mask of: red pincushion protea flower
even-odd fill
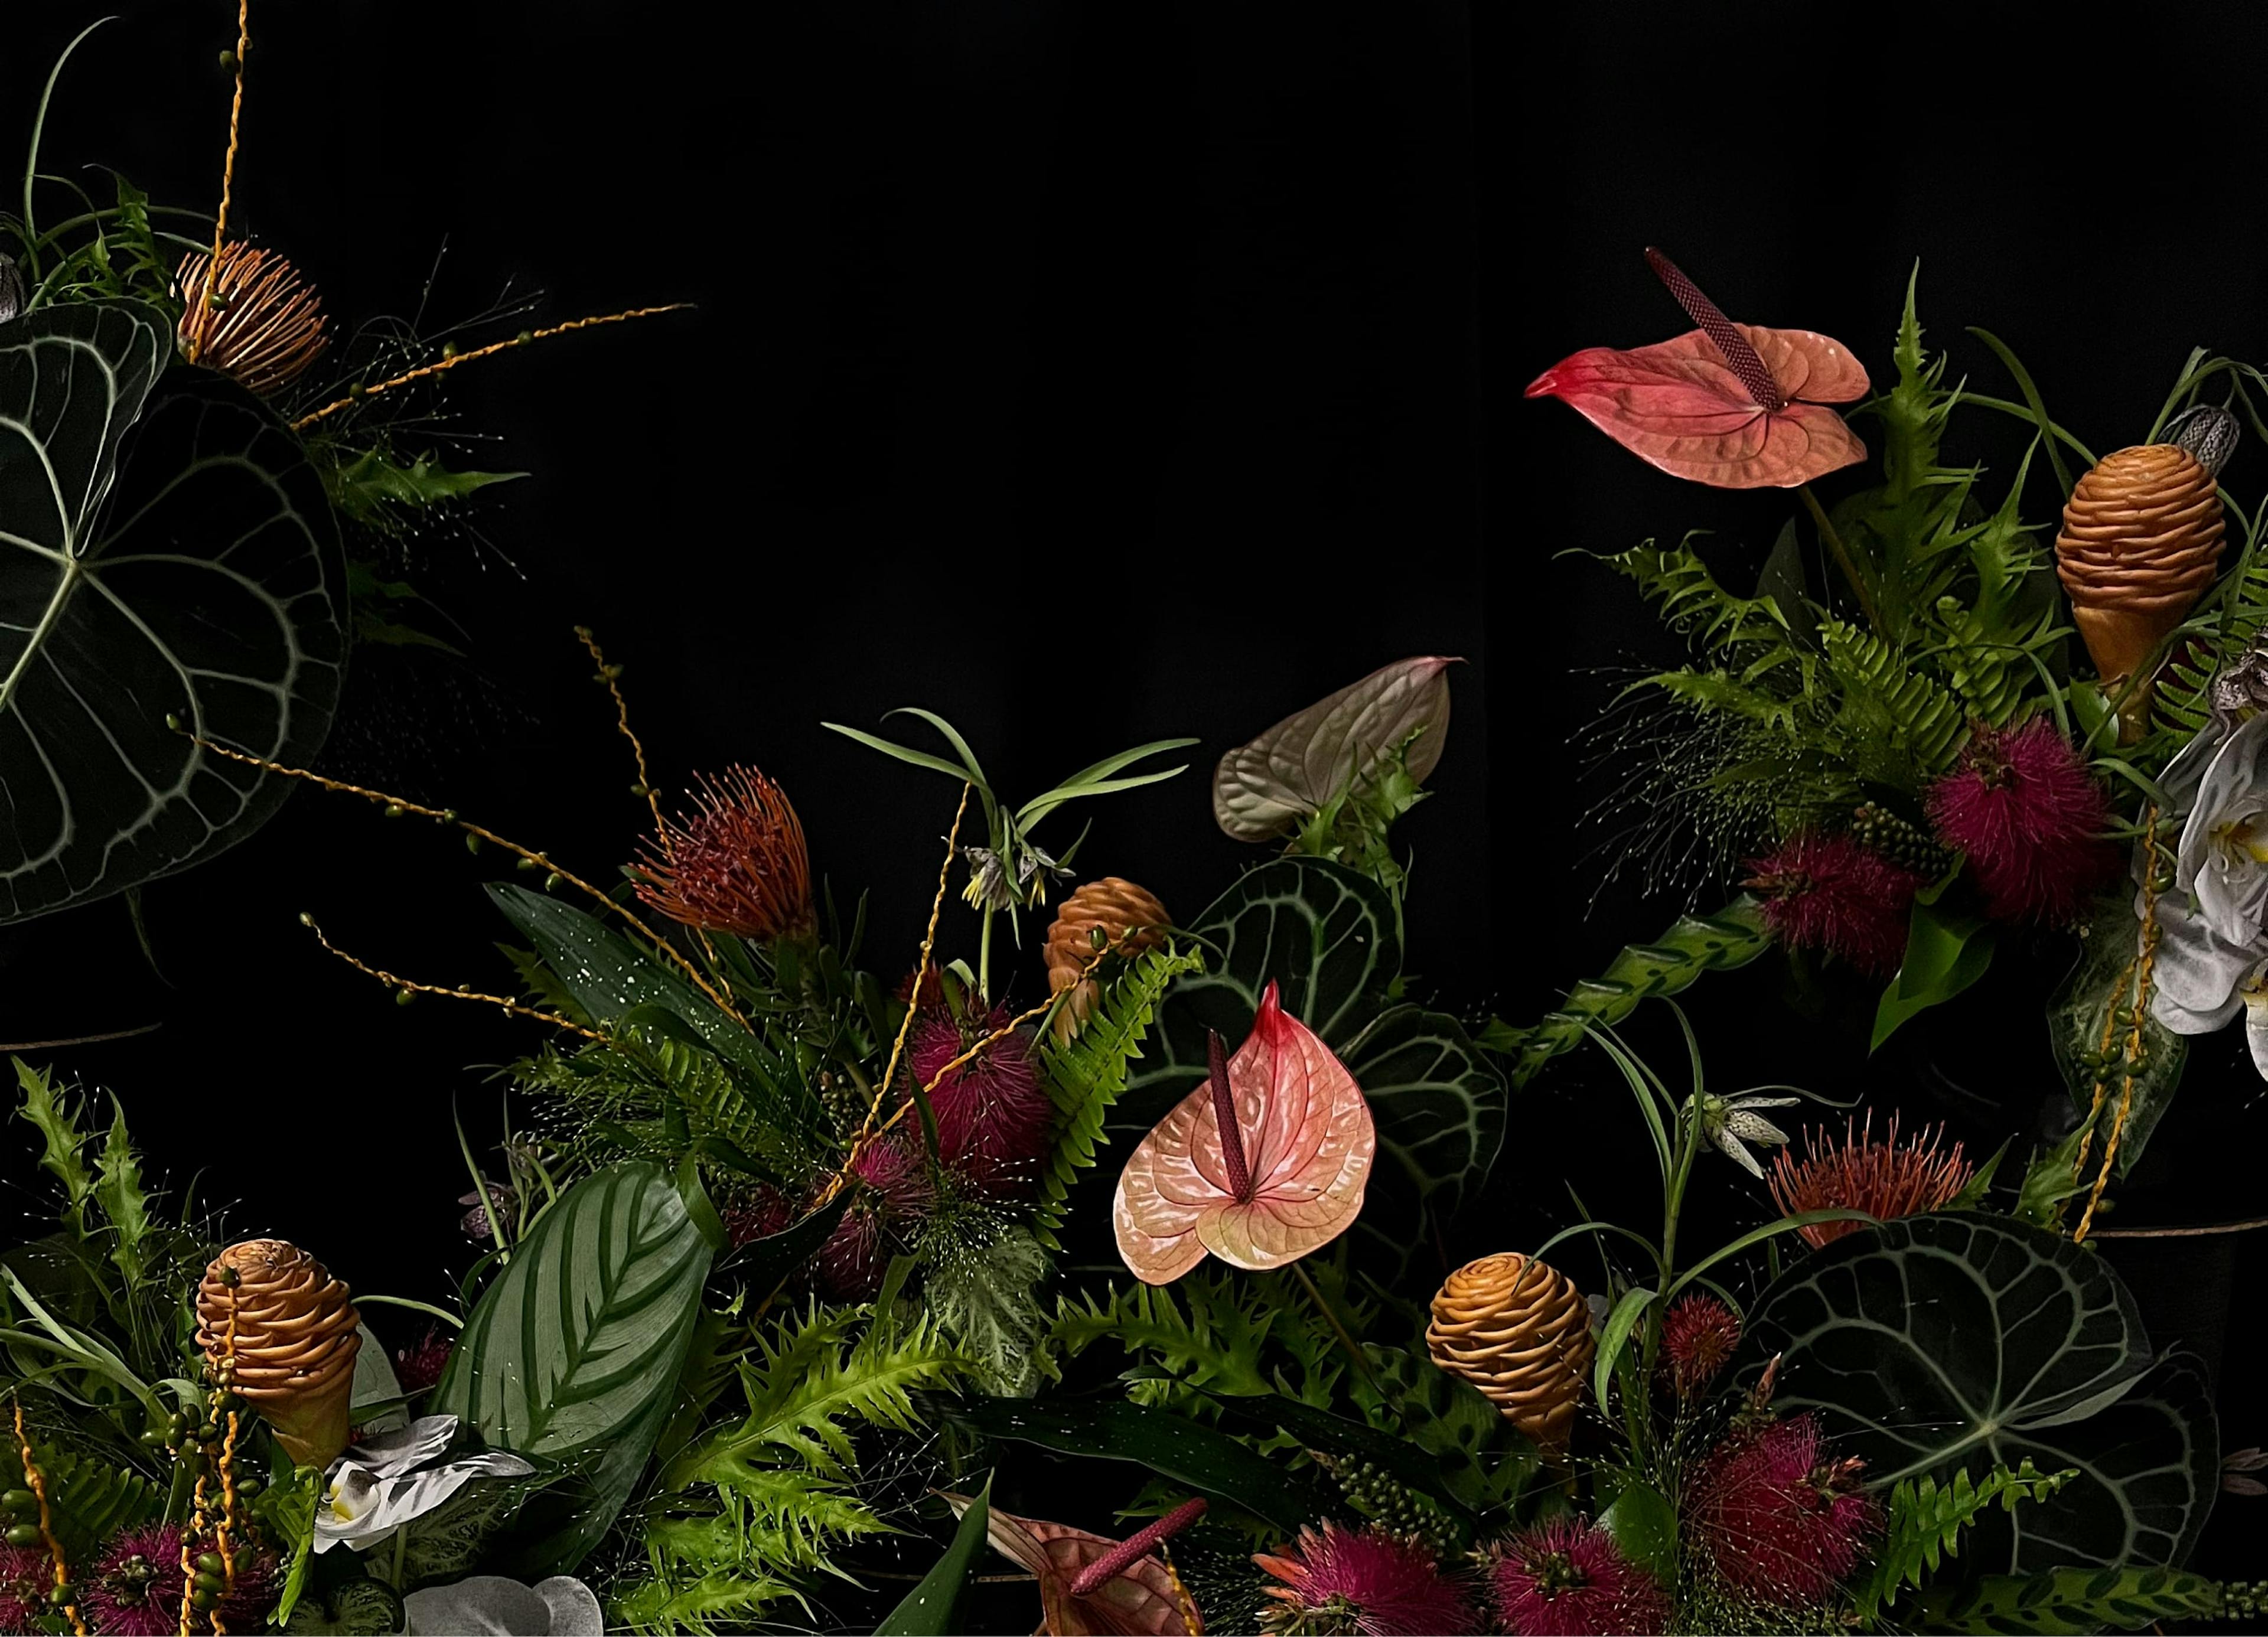
[[[44,1548],[0,1546],[0,1632],[29,1632],[36,1629],[35,1620],[47,1611],[46,1595],[54,1583],[53,1562]]]
[[[1463,1589],[1441,1574],[1433,1553],[1415,1538],[1395,1535],[1372,1525],[1356,1533],[1326,1523],[1320,1531],[1304,1527],[1287,1555],[1256,1554],[1253,1561],[1280,1583],[1266,1589],[1275,1604],[1262,1617],[1264,1627],[1285,1637],[1322,1637],[1322,1633],[1346,1632],[1366,1637],[1451,1637],[1480,1630],[1478,1612]]]
[[[1977,726],[1955,772],[1938,781],[1926,794],[1926,811],[1941,841],[1966,854],[1992,917],[2067,924],[2118,867],[2118,855],[2102,833],[2111,819],[2108,802],[2083,761],[2048,718],[2036,716],[2013,730]]]
[[[1879,1508],[1857,1488],[1862,1463],[1856,1458],[1829,1460],[1815,1417],[1805,1413],[1733,1435],[1707,1457],[1685,1493],[1690,1529],[1721,1582],[1738,1591],[1775,1607],[1790,1608],[1818,1603],[1855,1567],[1881,1523]]]
[[[1763,915],[1771,932],[1792,949],[1826,951],[1878,977],[1895,973],[1904,958],[1911,900],[1923,878],[1866,848],[1848,835],[1798,834],[1766,857],[1750,861],[1748,887],[1764,896]]]
[[[1663,1631],[1670,1613],[1668,1597],[1652,1576],[1627,1561],[1611,1534],[1588,1520],[1562,1516],[1514,1536],[1491,1553],[1484,1570],[1485,1596],[1500,1627],[1515,1637],[1589,1637],[1595,1633],[1624,1633],[1643,1637]]]
[[[415,1395],[431,1391],[438,1382],[452,1351],[453,1339],[431,1325],[416,1346],[397,1352],[395,1358],[396,1380],[405,1393]]]
[[[1840,1143],[1822,1127],[1806,1131],[1806,1156],[1800,1164],[1786,1148],[1778,1156],[1769,1182],[1775,1200],[1785,1214],[1835,1208],[1859,1209],[1884,1221],[1941,1208],[1962,1193],[1975,1171],[1956,1141],[1948,1152],[1938,1152],[1942,1127],[1901,1142],[1896,1115],[1892,1115],[1886,1141],[1871,1139],[1871,1111],[1864,1126],[1854,1127],[1849,1121]],[[1816,1249],[1864,1225],[1845,1221],[1807,1225],[1797,1231]]]
[[[991,1044],[975,1058],[938,1078],[948,1063],[1009,1021],[1005,1007],[965,1029],[944,1009],[924,1013],[916,1024],[909,1054],[911,1073],[923,1086],[936,1082],[929,1095],[938,1126],[941,1159],[989,1198],[998,1199],[1023,1191],[1036,1178],[1036,1163],[1046,1152],[1057,1111],[1038,1080],[1029,1030],[1019,1031]]]
[[[1663,1320],[1662,1345],[1675,1391],[1681,1398],[1691,1398],[1709,1384],[1732,1356],[1742,1333],[1741,1320],[1722,1301],[1710,1295],[1686,1296],[1672,1305]]]
[[[637,870],[640,899],[671,920],[701,929],[766,940],[806,934],[814,924],[806,844],[798,815],[778,786],[757,770],[734,766],[715,781],[703,774],[691,815],[664,824],[658,843],[648,842]]]

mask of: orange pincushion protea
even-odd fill
[[[292,383],[328,347],[326,321],[316,295],[290,262],[276,253],[239,242],[222,246],[216,273],[213,257],[201,251],[185,256],[176,274],[175,289],[185,305],[177,334],[184,359],[223,372],[258,396],[269,396]]]
[[[693,813],[673,822],[665,821],[658,843],[649,843],[638,868],[637,893],[644,902],[671,919],[699,929],[769,940],[808,933],[814,924],[807,848],[799,819],[780,787],[757,770],[734,766],[716,780],[703,775]]]
[[[1948,1152],[1938,1151],[1943,1127],[1900,1141],[1897,1118],[1893,1114],[1885,1141],[1871,1138],[1871,1112],[1863,1126],[1849,1124],[1840,1142],[1817,1127],[1807,1132],[1805,1158],[1799,1164],[1789,1149],[1780,1151],[1769,1179],[1773,1197],[1785,1215],[1838,1208],[1862,1210],[1884,1222],[1944,1208],[1963,1193],[1975,1171],[1956,1141]],[[1798,1231],[1815,1249],[1855,1230],[1863,1224],[1846,1221],[1809,1224]]]

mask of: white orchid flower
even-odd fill
[[[315,1512],[313,1547],[319,1553],[341,1544],[360,1552],[386,1540],[404,1524],[441,1505],[476,1477],[512,1478],[534,1473],[534,1464],[505,1450],[489,1450],[455,1461],[438,1461],[457,1432],[458,1418],[443,1415],[424,1417],[350,1448],[328,1471],[324,1493]]]
[[[531,1586],[503,1576],[476,1576],[449,1584],[427,1588],[410,1593],[403,1601],[407,1633],[415,1637],[428,1633],[460,1637],[475,1633],[504,1637],[600,1637],[605,1628],[601,1607],[588,1586],[571,1576],[555,1576]]]
[[[1765,1176],[1762,1166],[1745,1144],[1751,1143],[1778,1147],[1790,1141],[1787,1134],[1754,1110],[1794,1105],[1800,1097],[1745,1095],[1729,1098],[1704,1096],[1697,1112],[1705,1134],[1722,1152],[1761,1180]]]
[[[2234,726],[2220,713],[2169,766],[2161,784],[2176,800],[2191,799],[2178,848],[2174,879],[2155,904],[2160,938],[2153,964],[2154,985],[2151,1010],[2157,1021],[2176,1034],[2201,1034],[2217,1031],[2246,1007],[2246,993],[2268,961],[2268,712]],[[2138,859],[2138,870],[2149,868],[2146,854]]]

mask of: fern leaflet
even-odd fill
[[[1926,1574],[1936,1572],[1943,1558],[1958,1555],[1960,1536],[1995,1501],[2012,1513],[2020,1501],[2045,1499],[2079,1474],[2075,1467],[2050,1474],[2040,1474],[2028,1457],[2014,1472],[1999,1465],[1977,1482],[1965,1468],[1956,1472],[1951,1484],[1941,1485],[1931,1475],[1901,1480],[1890,1494],[1885,1534],[1871,1574],[1854,1596],[1862,1615],[1870,1621],[1906,1587],[1920,1587]]]

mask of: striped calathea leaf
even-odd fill
[[[120,892],[195,863],[252,833],[284,800],[289,783],[202,750],[182,730],[267,760],[304,763],[322,744],[339,694],[345,655],[345,576],[335,518],[299,438],[254,398],[211,372],[176,366],[164,315],[138,303],[113,301],[40,309],[0,330],[0,921],[23,919]]]
[[[1779,1361],[1774,1408],[1817,1411],[1842,1453],[1863,1457],[1870,1487],[1929,1473],[1943,1483],[1965,1468],[1974,1480],[2029,1458],[2040,1472],[2077,1471],[2055,1494],[1983,1517],[1963,1559],[1978,1570],[2023,1575],[2069,1565],[2183,1565],[2202,1529],[2219,1481],[2219,1434],[2209,1392],[2192,1362],[2154,1356],[2131,1294],[2099,1255],[2056,1234],[2004,1217],[1950,1211],[1867,1226],[1813,1252],[1778,1278],[1752,1306],[1738,1379],[1752,1385],[1775,1355]]]
[[[1188,934],[1211,953],[1205,972],[1180,979],[1160,1009],[1162,1039],[1131,1082],[1112,1126],[1136,1138],[1204,1078],[1208,1029],[1233,1042],[1248,1035],[1268,984],[1278,984],[1281,1005],[1322,1039],[1356,1079],[1370,1105],[1378,1146],[1363,1213],[1353,1232],[1368,1261],[1397,1269],[1417,1259],[1432,1265],[1443,1230],[1494,1162],[1504,1135],[1507,1092],[1503,1076],[1456,1018],[1405,1001],[1401,995],[1402,944],[1393,903],[1383,888],[1362,873],[1321,859],[1291,855],[1250,870],[1188,926]]]

